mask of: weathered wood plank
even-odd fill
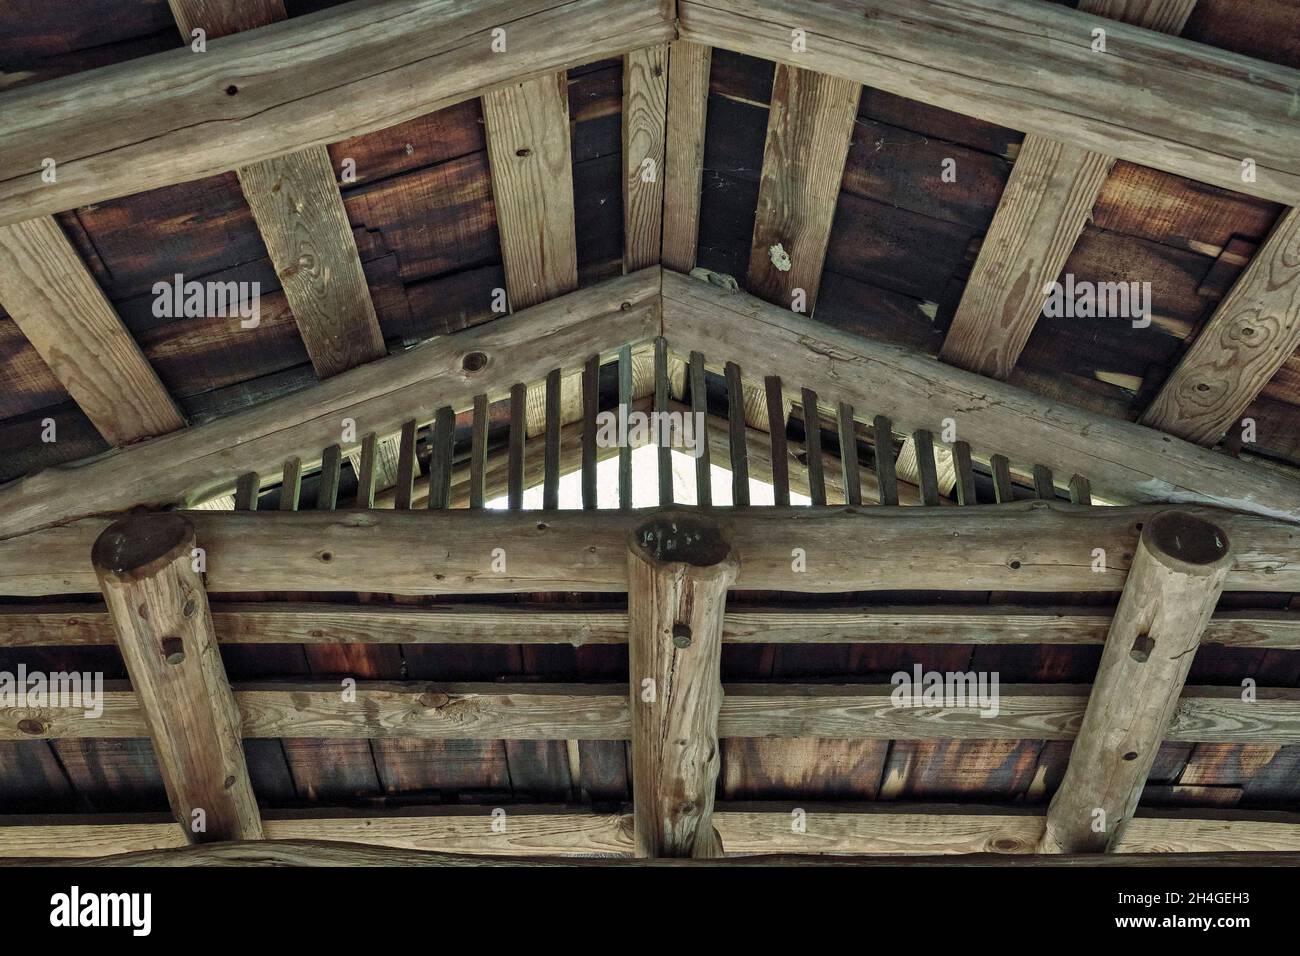
[[[0,104],[0,225],[206,176],[391,126],[483,94],[504,84],[672,40],[674,26],[663,4],[634,0],[480,0],[472,4],[452,4],[442,0],[391,0],[381,3],[354,3],[214,41],[200,60],[186,47],[4,93]],[[490,53],[490,29],[509,23],[508,53]],[[42,159],[58,160],[58,182],[42,182]]]
[[[747,278],[747,289],[764,299],[806,314],[813,313],[845,162],[851,140],[861,88],[858,83],[778,63],[776,68]]]
[[[578,286],[567,79],[563,72],[506,86],[483,95],[483,112],[492,176],[493,196],[497,214],[508,293],[512,309],[519,310],[570,292]]]
[[[666,270],[663,275],[664,321],[677,349],[711,348],[758,375],[775,369],[824,395],[887,415],[904,432],[936,426],[945,416],[956,418],[958,431],[977,453],[999,452],[1019,461],[1042,463],[1063,474],[1086,473],[1099,493],[1122,500],[1189,501],[1300,520],[1300,481],[1210,452],[1158,431],[1041,399],[1020,389],[945,365],[905,349],[876,343],[829,328],[742,293],[728,292]]]
[[[708,45],[674,41],[669,48],[669,66],[664,193],[662,261],[672,268],[685,273],[694,268],[696,261],[707,108],[712,51]]]
[[[782,395],[782,384],[779,376],[766,376],[764,380],[766,405],[771,448],[771,480],[774,490],[774,505],[787,507],[790,503],[790,484],[787,433],[787,414]]]
[[[0,303],[104,439],[111,445],[120,445],[180,429],[185,425],[183,416],[121,320],[54,218],[43,217],[0,227]]]
[[[669,46],[662,45],[628,53],[624,58],[623,81],[622,151],[624,170],[624,267],[628,273],[660,262],[665,182],[665,147],[669,70]]]
[[[782,17],[807,32],[806,50],[793,51],[789,29],[772,29],[769,12],[759,0],[682,0],[678,6],[680,39],[715,46],[843,78],[980,119],[1237,191],[1294,204],[1300,203],[1300,132],[1290,115],[1300,75],[1294,68],[1269,64],[1053,4],[1024,0],[971,0],[955,8],[944,0],[917,0],[904,6],[885,0],[838,4],[791,0],[782,7]],[[1092,52],[1092,29],[1106,29],[1108,56]],[[1243,182],[1241,159],[1255,158],[1259,172],[1254,182]],[[1142,67],[1142,96],[1133,96],[1133,76]]]

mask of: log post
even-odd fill
[[[240,718],[214,635],[212,619],[201,573],[196,568],[196,533],[190,522],[178,514],[147,515],[132,515],[108,526],[95,542],[91,556],[130,679],[150,731],[155,753],[173,810],[189,842],[261,839],[261,820],[246,767],[240,732]]]
[[[638,524],[630,534],[628,557],[630,694],[635,823],[635,852],[638,857],[721,857],[723,847],[711,821],[719,762],[717,725],[723,695],[720,675],[722,628],[727,588],[735,582],[740,564],[716,522],[695,513],[666,511]]]
[[[1232,563],[1228,535],[1210,521],[1177,510],[1156,514],[1145,525],[1108,636],[1080,731],[1074,743],[1066,774],[1050,805],[1039,852],[1060,853],[1105,852],[1114,848],[1134,813],[1154,759],[1174,717],[1187,674]]]

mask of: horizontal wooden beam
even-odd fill
[[[632,737],[626,686],[589,684],[437,684],[417,682],[358,682],[353,701],[331,682],[236,683],[234,693],[244,738],[627,740]],[[1089,687],[1069,685],[1007,685],[998,687],[996,707],[899,706],[892,685],[759,684],[726,686],[718,724],[718,736],[898,740],[963,740],[990,739],[1073,740],[1087,706]],[[1239,688],[1185,688],[1165,740],[1200,743],[1300,744],[1300,689],[1260,688],[1255,701],[1243,702]],[[149,737],[149,729],[134,693],[117,681],[104,684],[102,714],[89,718],[82,707],[0,708],[0,740],[65,739],[131,739]]]
[[[223,172],[312,146],[323,145],[391,126],[477,96],[504,84],[666,42],[674,37],[673,24],[660,0],[386,0],[380,3],[357,2],[212,41],[201,55],[186,47],[14,90],[0,97],[0,225]],[[45,159],[56,160],[57,182],[43,181]]]
[[[955,5],[945,0],[864,0],[854,3],[785,0],[775,8],[764,0],[679,0],[680,38],[841,77],[946,109],[1222,187],[1294,205],[1300,204],[1300,129],[1294,121],[1293,103],[1300,86],[1300,71],[1037,0],[971,0]],[[1105,52],[1093,52],[1095,29],[1105,30]],[[1253,160],[1256,176],[1243,177],[1245,160]]]
[[[627,643],[627,614],[622,606],[576,609],[515,604],[456,604],[422,607],[287,602],[250,604],[221,602],[211,607],[219,644],[567,644],[573,646]],[[1106,607],[1024,607],[980,605],[795,607],[734,605],[724,614],[723,643],[838,643],[1103,645],[1113,615]],[[114,634],[105,609],[95,604],[45,605],[0,605],[0,647],[89,646],[114,644]],[[1281,610],[1231,610],[1217,612],[1207,627],[1201,642],[1243,648],[1300,650],[1300,612]]]
[[[805,804],[804,832],[791,831],[791,805],[723,803],[716,808],[713,820],[734,860],[744,855],[791,854],[826,864],[848,853],[897,858],[943,856],[948,864],[959,864],[986,854],[1003,863],[1039,859],[1050,865],[1078,859],[1067,856],[1034,857],[1033,851],[1044,827],[1042,808],[957,805]],[[320,841],[346,853],[361,843],[388,864],[403,860],[402,851],[436,851],[440,854],[464,854],[483,864],[495,859],[556,857],[593,863],[603,859],[631,859],[633,847],[630,813],[597,813],[558,805],[506,807],[508,826],[492,828],[492,807],[460,806],[378,813],[319,810],[265,812],[265,843],[223,844],[238,859],[251,862],[259,848],[274,855],[279,841]],[[1168,863],[1173,853],[1181,866],[1194,855],[1239,852],[1258,866],[1271,858],[1267,854],[1300,852],[1300,816],[1269,812],[1143,811],[1131,823],[1116,850],[1121,854],[1156,854]],[[88,860],[118,854],[171,850],[183,847],[185,840],[171,821],[149,814],[51,817],[0,816],[0,862],[43,859]]]
[[[908,434],[922,427],[940,435],[944,418],[955,420],[956,437],[969,443],[977,454],[1001,453],[1018,465],[1046,465],[1059,475],[1086,475],[1095,492],[1130,501],[1196,502],[1300,521],[1300,481],[1205,449],[1153,429],[1068,406],[934,360],[908,349],[862,339],[771,305],[745,293],[727,291],[665,269],[663,276],[663,314],[667,340],[679,355],[694,349],[728,358],[754,376],[779,372],[783,379],[815,390],[822,401],[848,401],[861,416],[881,414],[892,419],[896,431]]]
[[[134,446],[77,467],[43,471],[0,488],[0,538],[83,515],[128,508],[134,505],[197,501],[232,489],[236,476],[255,471],[267,480],[279,475],[285,460],[298,456],[306,466],[320,460],[323,448],[340,443],[346,418],[356,422],[356,447],[365,433],[393,434],[409,419],[431,421],[437,407],[469,408],[477,394],[503,397],[514,383],[540,380],[555,366],[578,367],[594,352],[613,352],[626,343],[650,342],[659,330],[658,305],[659,269],[653,268],[609,281],[454,335],[433,339],[413,349],[339,374],[315,387],[216,421]]]
[[[186,512],[206,553],[209,592],[348,591],[418,594],[476,594],[558,591],[626,592],[627,569],[620,557],[632,525],[647,512],[432,511]],[[888,589],[1121,592],[1142,524],[1167,506],[1090,507],[1037,500],[967,508],[805,507],[720,508],[712,511],[743,562],[737,588],[831,593]],[[108,519],[89,518],[0,541],[0,595],[90,594],[98,589],[86,556]],[[1300,591],[1300,525],[1188,505],[1181,510],[1216,521],[1233,539],[1236,559],[1225,586],[1234,591]],[[806,565],[791,562],[791,550],[803,548]],[[1097,547],[1105,550],[1105,565],[1094,571]],[[494,557],[494,548],[504,551],[504,568]]]

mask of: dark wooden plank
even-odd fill
[[[874,461],[879,491],[880,505],[899,505],[899,498],[892,435],[892,424],[889,418],[882,416],[874,416],[873,423]]]
[[[523,506],[524,482],[524,465],[526,422],[526,408],[527,388],[525,384],[517,383],[511,387],[510,401],[508,477],[508,506],[510,510],[521,510]]]
[[[369,509],[374,507],[376,464],[376,459],[378,451],[378,442],[375,433],[370,433],[363,438],[358,475],[358,484],[355,502],[355,508]]]
[[[398,465],[394,507],[399,510],[410,510],[412,503],[415,477],[418,471],[418,465],[416,453],[416,443],[419,424],[414,420],[410,420],[403,424],[398,452]]]
[[[728,399],[729,448],[732,477],[732,505],[746,506],[750,503],[744,397],[741,371],[738,365],[729,361],[724,368]]]
[[[251,471],[240,476],[237,482],[235,501],[235,510],[256,510],[259,491],[259,476]]]
[[[1075,474],[1070,480],[1069,487],[1070,501],[1075,504],[1092,505],[1090,483],[1086,477]]]
[[[1042,500],[1054,500],[1056,495],[1052,470],[1045,465],[1035,464],[1033,468],[1033,478],[1036,497]]]
[[[708,414],[705,362],[703,353],[696,351],[690,354],[689,376],[691,399],[691,410],[697,421]],[[695,459],[697,505],[712,506],[710,457],[708,441],[703,441],[700,445],[701,454]]]
[[[661,415],[666,414],[669,410],[670,393],[668,367],[668,352],[666,339],[662,336],[655,338],[655,369],[654,411]],[[660,433],[657,451],[658,499],[660,505],[671,505],[674,499],[673,484],[672,452],[670,445],[665,436]]]
[[[838,405],[838,433],[843,480],[846,504],[859,506],[862,502],[861,484],[853,406],[842,402]]]
[[[978,503],[972,463],[971,450],[969,443],[958,440],[953,447],[953,456],[957,479],[956,490],[959,505],[973,505]]]
[[[449,508],[451,476],[453,463],[455,418],[454,410],[447,405],[437,409],[431,441],[429,492],[428,507],[435,509]]]
[[[599,410],[599,385],[600,355],[594,355],[589,358],[584,367],[582,382],[583,402],[582,461],[581,479],[583,508],[589,510],[597,509],[597,417]]]
[[[934,453],[933,435],[927,430],[921,429],[914,432],[914,440],[918,473],[923,506],[939,506],[940,495],[938,485],[937,469]]]
[[[767,376],[764,381],[766,403],[771,446],[772,480],[774,491],[774,505],[787,507],[790,503],[790,490],[786,414],[782,392],[782,384],[779,376]]]
[[[806,462],[811,499],[814,506],[826,505],[826,492],[821,447],[821,425],[817,393],[810,389],[802,388],[801,393],[805,434],[805,448]]]
[[[618,468],[619,508],[625,510],[632,508],[633,477],[632,472],[632,449],[628,441],[619,441]],[[630,410],[632,398],[632,363],[631,346],[627,345],[620,349],[618,357],[618,397],[621,418]]]
[[[317,494],[316,507],[321,510],[332,510],[336,509],[340,477],[342,456],[340,446],[336,444],[332,444],[323,451],[320,479]]]
[[[470,508],[481,509],[485,504],[485,484],[488,420],[488,398],[484,393],[474,397],[472,425],[470,472]]]
[[[543,501],[543,509],[554,510],[558,508],[559,481],[560,477],[562,384],[561,369],[550,370],[546,378]]]
[[[996,502],[1000,504],[1014,501],[1014,493],[1009,461],[1006,457],[1000,454],[993,454],[990,459],[990,463]]]
[[[279,501],[279,511],[294,511],[298,510],[300,498],[302,463],[300,458],[294,457],[286,460],[283,470]]]

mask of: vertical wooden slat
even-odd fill
[[[1051,469],[1043,465],[1037,464],[1033,466],[1033,478],[1036,497],[1042,500],[1055,500],[1056,496],[1054,484],[1054,478]]]
[[[543,507],[547,510],[554,510],[558,508],[559,484],[560,473],[562,382],[561,370],[557,368],[548,373],[546,381]]]
[[[293,457],[286,460],[283,467],[282,480],[279,503],[279,511],[296,511],[299,507],[302,465],[300,457]]]
[[[1077,474],[1071,477],[1069,484],[1070,499],[1072,503],[1082,505],[1092,505],[1090,482],[1086,477]]]
[[[670,45],[665,168],[662,265],[687,274],[696,264],[701,189],[711,58],[711,47],[678,40]]]
[[[977,503],[976,489],[970,445],[966,442],[958,440],[953,447],[953,455],[957,477],[956,490],[959,505],[973,505]]]
[[[691,409],[696,421],[707,421],[707,392],[704,355],[697,351],[692,351],[690,357],[689,375],[691,398]],[[697,495],[698,506],[711,506],[711,472],[709,446],[706,436],[699,436],[700,440],[699,450],[701,452],[695,460]]]
[[[450,490],[453,461],[455,421],[455,413],[451,407],[444,406],[437,409],[431,440],[431,448],[428,507],[432,509],[447,509],[450,504]]]
[[[620,421],[625,420],[631,408],[632,396],[632,358],[630,344],[620,349],[618,356],[618,373],[619,415]],[[625,510],[630,509],[632,505],[632,448],[628,441],[620,440],[618,460],[619,508]]]
[[[990,462],[996,502],[1000,504],[1014,501],[1013,483],[1011,477],[1009,461],[1004,455],[995,454],[990,457]]]
[[[778,506],[788,506],[790,502],[789,472],[786,413],[782,392],[782,384],[779,376],[766,376],[764,382],[765,394],[771,446],[772,480],[774,491],[774,503]]]
[[[661,425],[656,432],[657,450],[658,498],[660,506],[672,504],[674,495],[673,486],[672,452],[669,442],[670,437]],[[655,339],[655,378],[654,411],[663,417],[669,412],[670,390],[667,345],[666,339],[661,336]],[[707,441],[707,435],[702,435],[699,440]]]
[[[842,401],[838,406],[838,434],[842,472],[846,504],[859,506],[862,502],[857,442],[853,406]]]
[[[817,393],[810,389],[804,387],[801,391],[805,432],[805,442],[806,464],[812,505],[821,506],[827,503],[821,448],[821,425]]]
[[[521,510],[523,505],[527,386],[519,382],[510,388],[509,450],[507,484],[508,506],[509,510]]]
[[[578,288],[567,76],[562,71],[515,83],[483,95],[482,106],[494,203],[498,221],[507,290],[512,309],[521,310]]]
[[[394,508],[400,510],[410,510],[412,502],[415,476],[418,470],[416,448],[418,426],[416,420],[409,420],[403,424],[400,438]]]
[[[337,505],[337,498],[340,480],[341,464],[342,458],[340,446],[334,443],[323,450],[320,481],[317,496],[317,509],[322,510],[334,510]]]
[[[916,452],[917,466],[922,502],[925,506],[938,506],[940,498],[932,432],[921,428],[914,433],[914,444]]]
[[[622,152],[624,168],[624,264],[627,273],[659,263],[660,258],[664,189],[665,126],[666,120],[669,55],[668,46],[657,46],[629,52],[624,57],[623,83]]]
[[[488,417],[488,400],[486,394],[480,394],[474,398],[472,425],[470,473],[470,508],[481,509],[485,504],[485,489]]]
[[[594,355],[589,358],[584,367],[582,382],[583,416],[582,445],[582,472],[581,476],[583,508],[589,510],[597,509],[597,417],[599,410],[599,383],[600,355]]]
[[[875,416],[873,420],[874,461],[879,491],[879,500],[881,505],[899,505],[899,497],[892,438],[892,424],[889,418],[882,416]]]
[[[746,506],[750,504],[746,425],[743,386],[741,370],[735,363],[727,362],[725,368],[728,399],[729,450],[732,478],[732,489],[733,505]]]
[[[362,446],[355,507],[362,509],[374,508],[376,462],[378,448],[377,437],[373,432],[364,436]]]
[[[260,486],[259,476],[251,471],[240,476],[237,482],[235,501],[235,510],[245,511],[250,510],[256,510]]]

